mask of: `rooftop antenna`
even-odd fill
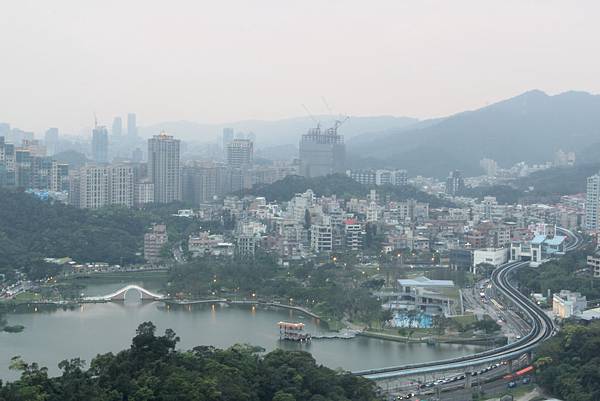
[[[97,128],[98,126],[96,113],[94,111],[94,128]]]

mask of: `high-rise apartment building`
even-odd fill
[[[117,116],[113,120],[112,126],[112,130],[111,134],[115,137],[120,137],[122,134],[122,118]]]
[[[80,169],[77,177],[79,198],[75,202],[80,208],[95,209],[110,205],[118,205],[128,207],[132,207],[134,203],[135,188],[134,183],[134,172],[132,166],[124,165],[86,165]]]
[[[14,186],[16,177],[15,176],[16,161],[15,156],[15,148],[13,144],[5,143],[5,136],[0,136],[0,186]]]
[[[10,124],[2,122],[0,122],[0,136],[5,137],[5,138],[10,134],[11,128]]]
[[[347,170],[346,175],[356,181],[364,185],[370,186],[375,185],[379,186],[383,185],[406,186],[408,182],[407,170],[392,170],[380,169],[378,170]]]
[[[446,193],[450,195],[455,196],[462,194],[464,190],[464,180],[461,171],[455,170],[450,172],[446,182]]]
[[[22,139],[19,149],[29,151],[31,156],[44,157],[47,155],[46,147],[39,140],[33,139]]]
[[[134,138],[137,137],[137,127],[136,114],[134,113],[129,113],[127,117],[127,133],[130,138]]]
[[[135,197],[134,174],[133,167],[126,165],[117,165],[108,167],[109,201],[109,205],[118,205],[128,207],[133,207]]]
[[[47,155],[51,156],[57,153],[58,150],[59,132],[58,128],[49,128],[45,133],[44,141],[46,149]]]
[[[587,178],[585,213],[585,229],[591,232],[595,232],[599,230],[600,226],[600,173]]]
[[[138,208],[145,204],[154,203],[154,185],[147,177],[137,182],[135,186],[135,204]]]
[[[238,192],[242,190],[251,188],[253,183],[253,174],[252,169],[231,167],[226,166],[221,163],[194,163],[185,166],[182,170],[182,196],[184,201],[193,204],[207,203],[213,200],[215,196],[221,197],[227,194]]]
[[[183,182],[183,200],[191,204],[196,205],[212,201],[214,197],[223,194],[221,190],[225,167],[216,166],[205,166],[191,165],[183,168],[182,178]]]
[[[142,149],[138,148],[133,149],[131,158],[134,163],[138,163],[142,162],[143,158],[143,154]]]
[[[50,157],[44,156],[45,151],[45,147],[40,147],[38,143],[26,140],[23,147],[16,147],[12,144],[6,143],[4,137],[0,137],[0,186],[16,187],[28,189],[34,189],[54,191],[63,191],[67,190],[67,178],[69,169],[67,164],[58,163]]]
[[[158,203],[167,203],[180,200],[182,199],[180,160],[180,141],[162,132],[160,135],[155,135],[148,140],[148,177],[153,181],[155,194],[154,201]]]
[[[227,144],[227,163],[230,167],[239,168],[243,166],[250,166],[253,162],[253,142],[248,139],[235,139]]]
[[[337,173],[344,173],[345,169],[345,146],[343,136],[338,134],[337,125],[322,132],[319,126],[310,130],[307,134],[302,135],[299,147],[300,161],[300,174],[306,177],[314,177],[327,175]]]
[[[108,172],[106,166],[94,165],[87,165],[89,166],[82,167],[79,172],[79,207],[86,209],[97,209],[108,205],[109,196],[108,189]]]
[[[92,138],[92,158],[94,162],[99,163],[108,163],[108,132],[105,126],[97,126],[93,129]]]
[[[53,160],[52,165],[52,170],[50,178],[50,185],[49,189],[56,192],[69,190],[69,185],[68,181],[69,175],[69,164],[59,163]]]
[[[226,152],[227,146],[234,138],[234,132],[233,128],[223,128],[222,135],[222,148],[224,152]]]
[[[481,159],[479,164],[484,171],[487,176],[492,177],[496,176],[497,174],[498,169],[498,165],[496,161],[492,159],[486,158],[482,158],[484,159]]]
[[[31,153],[28,149],[17,148],[15,151],[15,182],[17,187],[22,188],[29,188],[32,180],[32,173],[31,169],[32,165],[31,161],[32,159]]]

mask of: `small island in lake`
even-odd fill
[[[20,325],[11,325],[13,326],[8,325],[2,328],[3,331],[9,333],[19,333],[23,331],[25,327],[26,326]]]

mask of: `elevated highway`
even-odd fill
[[[496,290],[509,302],[522,312],[531,326],[531,331],[519,340],[507,345],[467,356],[439,361],[352,372],[353,374],[374,380],[383,380],[445,372],[454,372],[458,371],[469,372],[476,366],[489,365],[503,361],[511,361],[520,359],[524,354],[528,354],[541,343],[554,335],[555,329],[553,321],[547,314],[512,285],[509,278],[513,272],[530,263],[518,261],[505,264],[497,268],[492,274],[491,281]],[[568,237],[568,243],[564,251],[568,252],[578,249],[583,243],[581,236],[563,228],[557,228],[557,230]]]

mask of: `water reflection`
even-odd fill
[[[138,325],[145,321],[153,321],[161,334],[166,328],[172,328],[181,339],[180,348],[190,349],[198,345],[210,345],[223,348],[239,343],[247,343],[271,350],[278,347],[290,350],[309,350],[318,361],[332,368],[340,367],[350,370],[366,369],[448,358],[472,353],[482,348],[462,345],[444,345],[408,344],[361,337],[350,340],[313,340],[311,345],[280,341],[277,321],[300,321],[306,325],[306,331],[316,334],[326,331],[319,321],[290,310],[251,305],[167,305],[161,302],[149,302],[126,298],[125,302],[114,302],[66,306],[44,305],[20,305],[9,317],[10,324],[24,324],[25,330],[18,334],[0,333],[0,378],[16,378],[15,372],[8,372],[9,359],[15,355],[21,355],[26,361],[36,361],[49,368],[51,374],[58,373],[57,365],[60,360],[79,356],[89,362],[97,353],[114,352],[128,347]]]

